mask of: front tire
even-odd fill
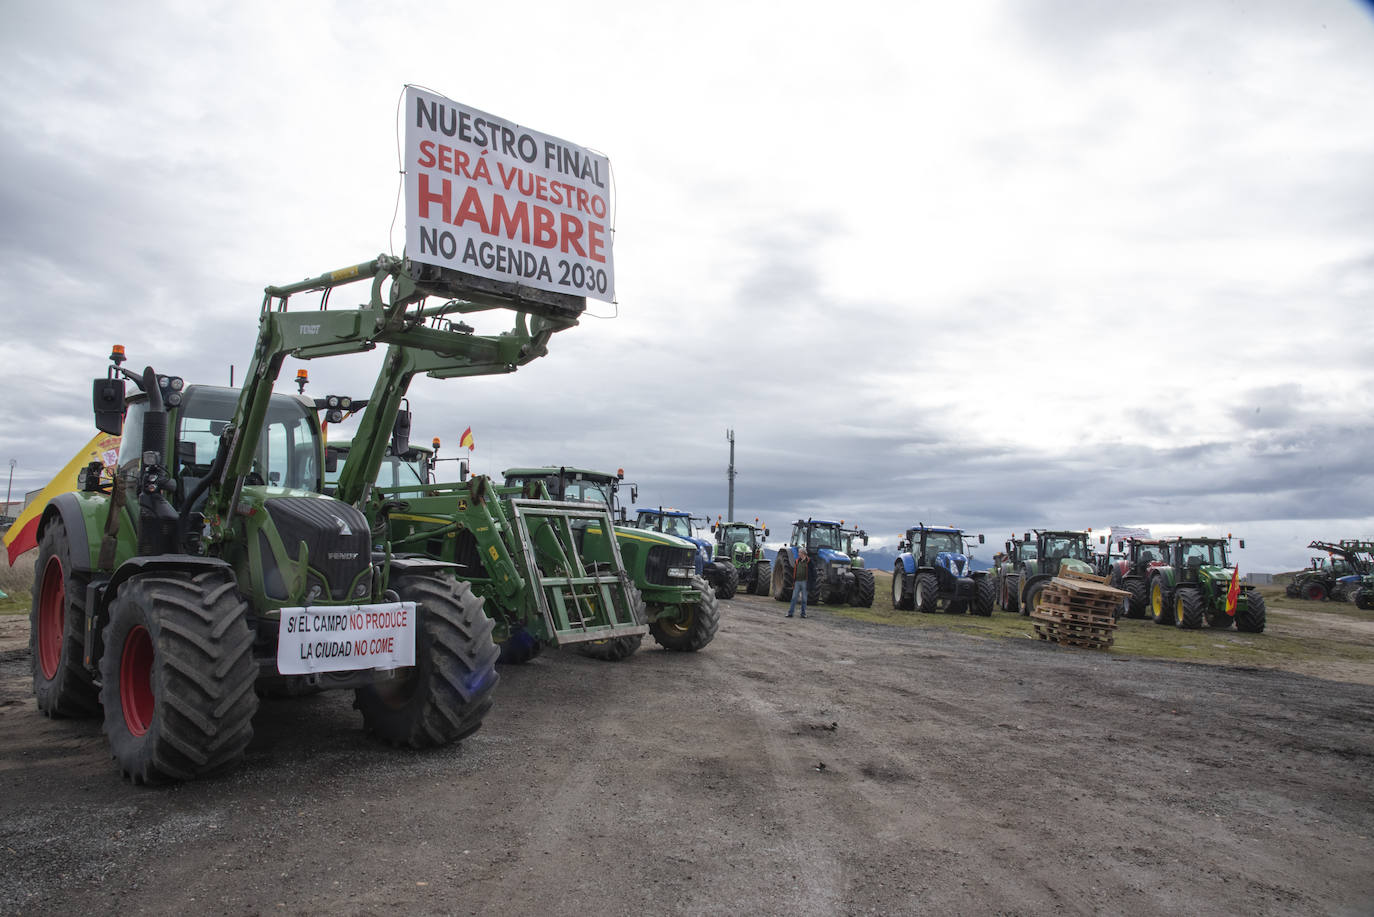
[[[1127,580],[1124,588],[1130,593],[1128,604],[1127,617],[1134,619],[1146,619],[1149,600],[1149,588],[1147,583],[1141,578]]]
[[[765,596],[769,594],[771,585],[772,573],[772,566],[767,560],[757,562],[755,569],[754,594],[761,596]]]
[[[717,583],[714,588],[715,594],[718,599],[730,599],[734,597],[738,589],[739,577],[738,571],[733,564],[726,562],[718,565],[719,574]]]
[[[855,576],[852,592],[848,604],[853,607],[868,608],[872,606],[875,595],[875,584],[873,571],[865,568],[853,570]]]
[[[1247,589],[1246,594],[1246,609],[1237,609],[1236,618],[1236,626],[1238,631],[1249,633],[1260,633],[1264,631],[1266,620],[1266,612],[1265,601],[1262,595],[1256,589]]]
[[[71,546],[64,522],[58,517],[48,524],[40,541],[30,617],[30,651],[34,694],[39,711],[48,717],[94,717],[100,714],[99,692],[84,663],[86,618],[85,595],[89,577],[73,570]]]
[[[700,598],[698,602],[679,606],[679,618],[675,620],[658,620],[650,623],[650,633],[665,650],[680,652],[694,652],[700,650],[712,641],[719,627],[719,607],[713,592],[703,579],[694,575],[691,586],[698,591]]]
[[[1180,588],[1175,592],[1174,611],[1175,617],[1182,628],[1192,630],[1201,628],[1205,620],[1203,598],[1198,590],[1193,588]]]
[[[772,595],[775,601],[786,602],[790,600],[794,582],[793,560],[788,551],[785,549],[780,551],[772,565]]]
[[[996,586],[990,578],[982,577],[975,581],[975,597],[972,610],[975,615],[986,617],[992,616],[996,593]]]
[[[1328,592],[1324,584],[1319,582],[1309,582],[1303,586],[1301,593],[1301,597],[1310,601],[1325,601],[1328,597]]]
[[[446,576],[415,574],[393,579],[393,587],[403,601],[414,601],[419,606],[415,650],[416,665],[395,678],[356,689],[355,700],[367,730],[385,743],[414,748],[438,747],[457,741],[476,731],[490,708],[499,677],[495,667],[500,651],[492,639],[493,623],[484,612],[482,599],[474,595],[469,584]]]
[[[1032,584],[1027,591],[1024,604],[1022,611],[1023,615],[1033,615],[1037,609],[1042,600],[1042,595],[1049,582],[1048,580],[1041,580]]]
[[[922,613],[933,613],[936,609],[938,601],[938,584],[935,574],[930,572],[920,572],[915,577],[914,603],[917,610]]]
[[[912,592],[912,584],[907,578],[903,564],[899,561],[894,566],[891,587],[891,602],[894,610],[912,610],[914,606],[914,600]]]
[[[254,687],[258,668],[252,656],[253,634],[247,625],[248,604],[239,594],[232,578],[216,570],[190,576],[148,575],[126,580],[111,604],[100,667],[104,729],[121,772],[137,785],[192,780],[240,759],[253,736],[252,720],[259,703]]]
[[[1149,591],[1151,612],[1155,623],[1164,626],[1174,626],[1176,622],[1174,618],[1171,597],[1165,587],[1161,577],[1157,576],[1150,581]]]

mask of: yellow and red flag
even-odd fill
[[[1238,566],[1233,569],[1233,574],[1226,598],[1226,613],[1230,616],[1234,616],[1236,611],[1239,593],[1239,573]]]
[[[78,489],[78,475],[91,461],[100,461],[108,469],[113,469],[117,463],[119,450],[120,438],[102,432],[97,434],[42,490],[23,511],[5,534],[3,540],[6,547],[10,566],[24,552],[37,546],[37,529],[43,510],[49,501],[61,494]]]
[[[474,440],[472,434],[472,429],[470,426],[465,429],[460,438],[459,445],[460,449],[466,447],[471,452],[475,447]]]

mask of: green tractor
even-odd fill
[[[1228,559],[1229,538],[1176,538],[1160,542],[1164,550],[1162,562],[1150,565],[1149,582],[1150,607],[1156,623],[1191,629],[1206,627],[1228,629],[1234,620],[1237,631],[1260,634],[1265,628],[1266,607],[1263,596],[1253,587],[1238,588],[1234,606],[1227,600],[1232,582],[1238,582],[1235,569]],[[1238,546],[1243,549],[1246,543],[1241,539]]]
[[[484,283],[478,290],[457,272],[381,255],[375,260],[265,291],[257,343],[242,390],[186,384],[178,376],[125,370],[123,348],[115,348],[107,374],[93,384],[96,427],[123,436],[119,472],[107,485],[94,464],[84,473],[80,490],[53,499],[41,516],[31,624],[34,690],[40,711],[51,716],[101,716],[117,766],[136,784],[189,780],[239,760],[250,741],[259,687],[282,680],[353,691],[366,728],[384,742],[421,748],[454,742],[478,729],[493,700],[497,651],[481,601],[447,563],[377,551],[366,517],[355,506],[322,493],[324,449],[316,402],[272,390],[286,356],[308,360],[389,346],[389,358],[405,361],[404,383],[421,370],[435,377],[508,372],[544,354],[553,333],[576,325],[585,300]],[[477,335],[453,313],[519,307],[513,328],[499,335]],[[356,281],[370,281],[371,300],[356,308],[328,309],[328,292]],[[346,469],[369,483],[376,478],[381,447]],[[292,294],[323,292],[317,308],[290,311]],[[390,430],[395,409],[373,413]],[[406,385],[387,396],[398,406]],[[126,380],[139,390],[126,399]]]
[[[1297,573],[1286,588],[1286,595],[1291,598],[1302,598],[1315,601],[1334,600],[1348,602],[1359,589],[1364,576],[1374,573],[1374,560],[1370,557],[1374,548],[1374,542],[1344,539],[1336,543],[1313,541],[1307,547],[1327,552],[1327,558],[1313,558],[1311,568]]]
[[[505,484],[525,488],[526,494],[547,493],[552,500],[574,503],[589,503],[605,507],[618,523],[611,529],[625,569],[641,595],[650,634],[659,645],[669,651],[696,652],[712,642],[719,626],[719,603],[711,587],[696,570],[697,549],[691,542],[663,533],[634,528],[626,524],[626,510],[619,502],[619,491],[623,481],[623,471],[612,473],[559,466],[508,468],[504,473]],[[592,526],[584,530],[590,539],[583,547],[583,559],[590,563],[611,563],[608,549],[602,547],[604,527]],[[600,644],[607,659],[632,654],[639,645],[639,637],[622,637]],[[630,483],[631,503],[637,495],[637,489]]]
[[[768,595],[771,585],[772,568],[764,552],[764,543],[769,534],[768,528],[760,524],[756,517],[754,523],[738,522],[722,522],[719,516],[713,528],[716,538],[715,561],[731,563],[736,571],[738,585],[748,593],[762,596]]]
[[[539,488],[501,487],[480,475],[454,483],[431,482],[436,451],[408,443],[399,429],[388,447],[375,486],[368,491],[364,510],[377,536],[388,540],[395,556],[424,556],[453,564],[458,577],[472,586],[495,625],[493,637],[500,648],[499,663],[520,665],[534,658],[547,646],[573,646],[590,656],[613,660],[627,657],[647,632],[642,599],[629,576],[614,538],[609,509],[602,504],[554,502]],[[358,441],[331,442],[326,451],[326,481],[338,479]]]
[[[1046,586],[1064,568],[1091,575],[1096,575],[1089,532],[1062,530],[1035,530],[1024,534],[1022,539],[1007,541],[1008,560],[1000,578],[1000,589],[1003,595],[1002,607],[1009,612],[1018,612],[1026,617],[1035,609]]]
[[[1026,564],[1036,559],[1037,546],[1035,541],[1013,538],[1005,541],[1005,552],[996,552],[989,576],[993,583],[996,602],[1005,611],[1016,614],[1019,610],[1019,592],[1015,585],[1019,583],[1018,571]]]
[[[695,517],[686,512],[661,506],[656,508],[639,508],[633,526],[641,530],[662,532],[689,542],[696,548],[695,570],[710,586],[717,599],[732,599],[739,587],[739,575],[733,563],[713,556],[712,545],[709,539],[698,537],[695,533],[696,528],[706,528],[709,520],[705,517]]]
[[[791,598],[794,571],[799,548],[804,546],[816,571],[818,585],[815,596],[809,597],[814,604],[848,604],[854,607],[872,607],[875,589],[873,572],[863,567],[861,557],[857,567],[850,553],[856,539],[866,546],[869,537],[862,530],[845,528],[843,521],[838,522],[807,519],[795,521],[788,544],[780,548],[772,568],[771,592],[774,600],[786,602]]]

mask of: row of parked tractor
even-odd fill
[[[1314,540],[1308,544],[1309,548],[1326,552],[1326,556],[1313,557],[1309,568],[1297,572],[1286,586],[1286,595],[1291,598],[1302,598],[1314,601],[1333,601],[1354,602],[1360,609],[1374,609],[1374,540],[1343,539],[1335,542]]]

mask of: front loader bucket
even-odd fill
[[[583,562],[580,540],[587,537],[586,530],[590,526],[604,533],[614,532],[610,510],[603,505],[527,499],[509,500],[518,537],[532,577],[531,590],[548,631],[560,645],[649,633],[640,599],[633,590],[615,539],[608,537],[610,562],[591,564]]]

